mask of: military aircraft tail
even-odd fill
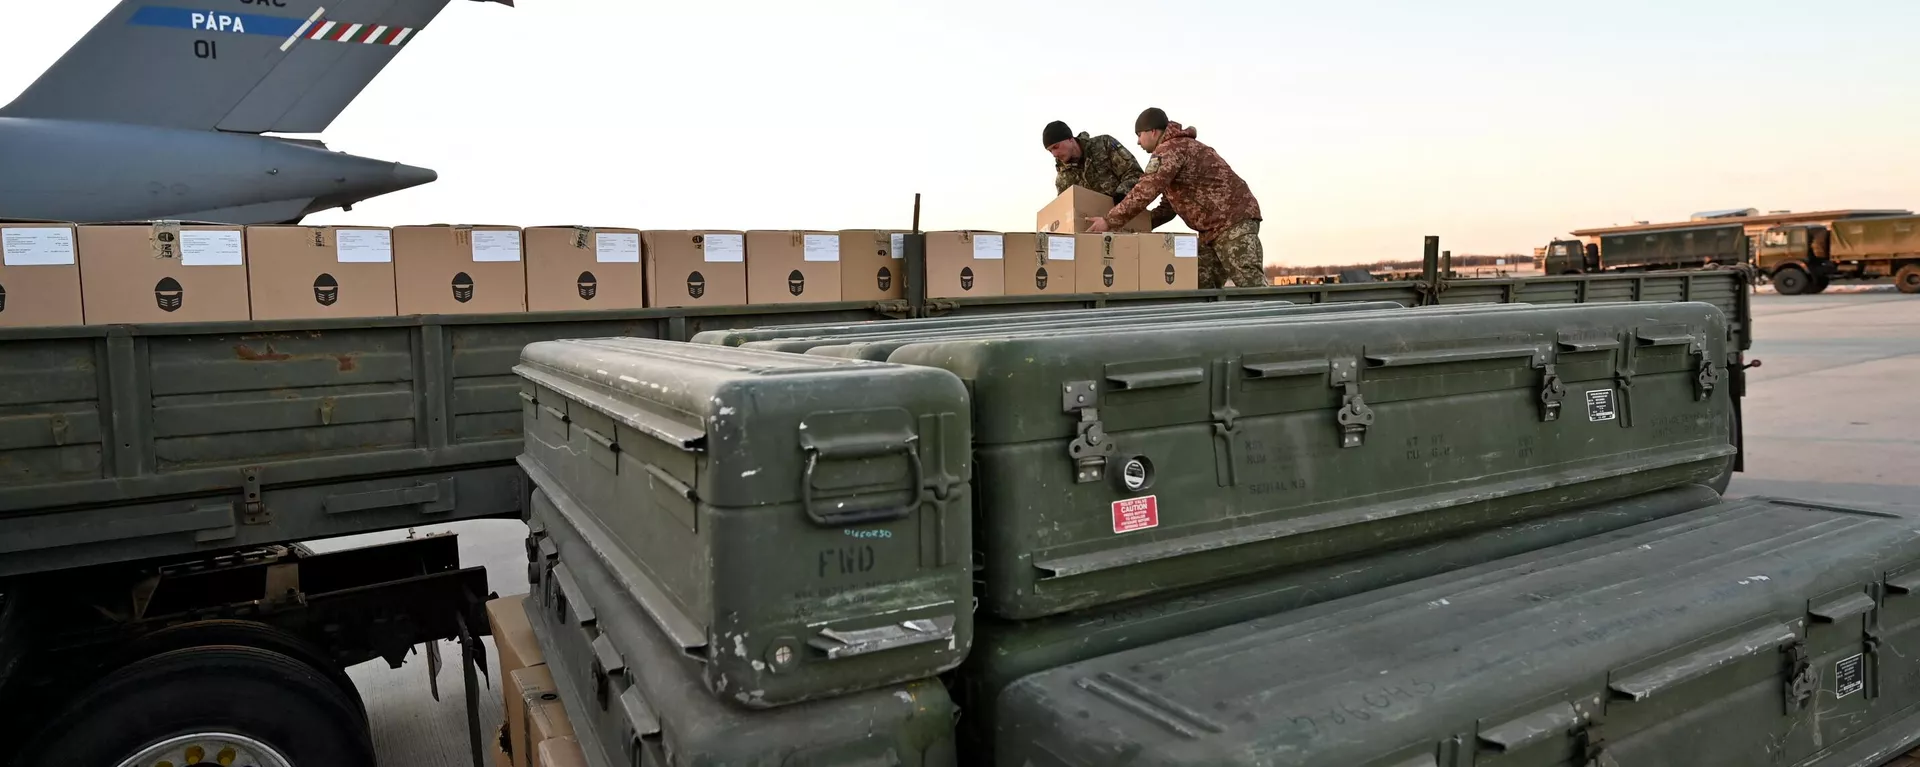
[[[244,133],[320,133],[447,4],[450,0],[199,0],[172,6],[177,0],[123,0],[0,114],[7,117],[86,120]]]

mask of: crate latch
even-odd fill
[[[1785,704],[1789,713],[1803,709],[1812,698],[1819,685],[1818,677],[1813,668],[1803,640],[1796,639],[1782,648],[1786,656],[1786,680],[1783,691]]]
[[[1341,434],[1341,448],[1349,448],[1363,446],[1366,428],[1374,423],[1374,413],[1365,403],[1359,390],[1358,363],[1356,359],[1333,360],[1329,383],[1342,389],[1342,406],[1336,415]]]
[[[1098,415],[1098,384],[1093,381],[1073,381],[1063,385],[1063,412],[1078,415],[1075,438],[1068,446],[1070,456],[1075,462],[1075,481],[1082,484],[1102,481],[1104,477],[1107,460],[1117,452],[1117,446],[1107,437]]]
[[[1548,363],[1542,366],[1542,375],[1539,395],[1542,407],[1541,417],[1544,422],[1557,421],[1560,416],[1566,392],[1565,385],[1557,373],[1556,364]]]

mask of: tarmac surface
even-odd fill
[[[1753,296],[1755,341],[1747,359],[1762,365],[1750,370],[1745,407],[1746,471],[1734,477],[1729,496],[1779,496],[1860,504],[1920,503],[1920,402],[1920,297],[1870,289],[1866,291],[1787,297],[1766,291]],[[398,670],[378,661],[348,670],[367,704],[381,764],[391,767],[451,767],[470,764],[458,652],[452,643],[443,643],[439,701],[430,697],[425,657],[417,654]],[[525,593],[524,526],[517,522],[492,520],[417,529],[414,534],[460,533],[463,563],[486,566],[493,589],[502,595]],[[481,690],[481,722],[489,730],[500,722],[500,680],[489,640],[490,685]],[[318,543],[315,548],[357,545],[407,535],[403,532]]]

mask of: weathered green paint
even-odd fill
[[[1158,317],[1147,320],[1119,321],[1089,325],[1072,321],[1048,325],[961,331],[939,331],[922,334],[900,333],[818,340],[792,343],[807,346],[806,353],[813,355],[886,362],[893,352],[906,346],[936,341],[980,340],[1038,336],[1083,335],[1091,328],[1160,327],[1227,322],[1243,327],[1328,318],[1337,314],[1341,320],[1403,310],[1398,305],[1374,302],[1351,303],[1284,307],[1242,315],[1181,315]],[[1531,310],[1535,308],[1522,305],[1432,306],[1418,310],[1426,314],[1493,311]],[[749,347],[789,343],[775,341],[745,343]]]
[[[688,340],[694,343],[734,346],[742,346],[749,343],[787,339],[852,337],[884,332],[954,330],[1004,327],[1040,323],[1057,323],[1070,319],[1078,321],[1108,321],[1211,310],[1240,311],[1249,307],[1212,307],[1207,305],[1178,304],[1167,306],[1074,309],[1069,317],[1060,310],[1010,313],[987,316],[939,317],[833,324],[802,324],[703,332]],[[1265,304],[1290,307],[1293,302],[1276,300],[1259,302],[1251,309],[1258,310]]]
[[[533,343],[524,349],[518,373],[526,427],[522,465],[561,515],[582,530],[604,531],[607,548],[601,551],[668,635],[702,659],[714,694],[739,705],[762,709],[934,676],[961,663],[972,639],[971,506],[971,417],[966,389],[958,378],[942,370],[642,339],[612,338]]]
[[[0,518],[0,576],[400,528],[425,522],[518,515],[525,496],[513,459],[521,447],[512,367],[520,346],[530,341],[617,335],[680,339],[706,331],[790,323],[843,324],[900,316],[907,302],[325,320],[0,329]],[[1496,302],[1561,303],[1683,299],[1713,303],[1729,314],[1732,351],[1749,348],[1749,316],[1736,275],[1703,272],[1628,276],[1607,275],[1451,282],[1436,294],[1415,283],[1283,287],[1171,293],[1021,297],[931,301],[929,312],[953,318],[1098,307],[1192,306],[1278,299],[1307,304],[1378,300],[1410,305]],[[247,513],[247,467],[257,467],[263,513]],[[417,501],[450,481],[458,498]],[[357,510],[329,513],[330,497],[350,496],[333,506]]]
[[[1545,308],[1465,313],[1414,309],[1263,324],[1204,323],[909,345],[891,354],[890,362],[951,369],[973,388],[983,609],[1009,619],[1033,618],[1263,571],[1347,556],[1525,516],[1533,506],[1523,496],[1629,474],[1646,483],[1639,492],[1714,478],[1732,457],[1724,316],[1704,303]],[[1150,484],[1135,491],[1122,486],[1122,467],[1143,460]],[[1471,500],[1515,499],[1483,514],[1469,511]],[[1148,498],[1158,513],[1122,519]],[[1557,386],[1559,409],[1543,407],[1541,399]]]
[[[1880,763],[1909,745],[1920,689],[1906,682],[1920,671],[1920,509],[1861,510],[1767,499],[1734,500],[1601,536],[1042,672],[1015,682],[999,700],[997,762],[1048,767],[1208,765],[1515,765],[1608,764],[1685,767]]]
[[[745,710],[723,703],[710,692],[695,662],[664,634],[635,597],[628,576],[603,557],[611,543],[591,530],[574,527],[552,504],[536,501],[530,514],[531,591],[524,604],[578,738],[595,767],[641,764],[668,767],[827,767],[831,765],[897,765],[901,767],[956,767],[952,725],[958,712],[939,680],[926,680],[767,710]]]
[[[884,331],[821,337],[800,337],[758,340],[743,343],[742,347],[771,351],[804,352],[823,347],[865,344],[914,338],[929,339],[969,338],[1033,332],[1056,332],[1077,329],[1155,326],[1192,321],[1227,322],[1260,322],[1268,318],[1403,309],[1401,305],[1385,302],[1357,302],[1348,304],[1298,305],[1282,302],[1248,302],[1241,304],[1194,308],[1180,307],[1137,315],[1117,317],[1086,317],[1078,313],[1054,312],[1052,319],[982,324],[971,327],[922,330],[907,325]],[[885,357],[862,357],[881,360]]]
[[[1440,574],[1464,567],[1597,536],[1717,503],[1721,496],[1704,486],[1691,485],[1620,499],[1633,482],[1618,479],[1575,488],[1573,493],[1543,501],[1543,507],[1563,511],[1525,521],[1333,563],[1069,614],[1026,621],[1007,621],[984,616],[976,626],[976,643],[965,665],[951,677],[954,697],[965,713],[958,733],[964,764],[984,766],[993,765],[992,742],[996,702],[1006,686],[1027,675],[1070,664]],[[1581,505],[1593,499],[1610,499],[1600,503]]]

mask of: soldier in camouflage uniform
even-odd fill
[[[1056,162],[1056,194],[1065,192],[1070,186],[1077,185],[1109,195],[1117,204],[1131,190],[1142,174],[1142,169],[1136,158],[1116,139],[1108,134],[1094,137],[1083,131],[1075,137],[1064,122],[1055,121],[1044,128],[1043,140]]]
[[[1155,228],[1177,215],[1199,235],[1199,287],[1206,290],[1223,286],[1228,279],[1237,287],[1267,286],[1262,246],[1258,236],[1262,215],[1258,204],[1244,180],[1235,173],[1215,150],[1195,140],[1198,131],[1168,120],[1164,112],[1154,107],[1143,112],[1135,123],[1140,145],[1152,155],[1143,175],[1126,197],[1103,218],[1090,218],[1093,233],[1114,230],[1141,213],[1155,199],[1164,195],[1166,201],[1151,212]]]

